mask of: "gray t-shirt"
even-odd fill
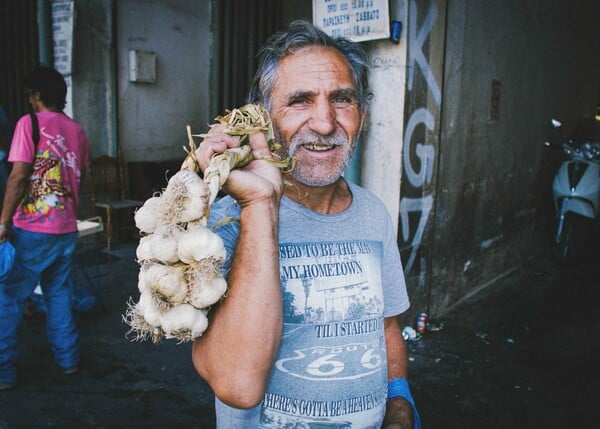
[[[398,249],[390,217],[383,203],[367,190],[349,182],[353,198],[351,206],[342,213],[330,215],[316,213],[285,197],[281,201],[279,241],[280,274],[283,299],[284,325],[280,348],[262,404],[250,410],[233,409],[216,399],[217,424],[219,428],[326,428],[380,428],[384,416],[387,387],[387,368],[383,321],[384,317],[397,315],[408,309],[409,303]],[[211,224],[227,216],[239,218],[239,208],[231,198],[226,197],[214,204],[211,210]],[[231,222],[214,231],[223,237],[229,257],[233,254],[240,224]],[[230,261],[226,261],[223,270],[229,269]]]

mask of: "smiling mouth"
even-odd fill
[[[303,144],[302,147],[308,150],[313,151],[327,151],[332,149],[337,146],[335,145],[330,145],[310,144]]]

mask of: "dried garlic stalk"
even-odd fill
[[[261,132],[265,135],[276,164],[285,171],[289,171],[295,164],[290,160],[278,161],[271,122],[267,112],[261,105],[249,104],[216,118],[217,124],[224,124],[224,132],[240,139],[240,147],[229,149],[211,159],[202,179],[198,176],[199,169],[195,154],[197,148],[192,137],[206,137],[206,134],[192,135],[191,128],[187,127],[189,148],[183,148],[188,154],[179,171],[172,177],[164,191],[149,198],[134,216],[136,225],[142,234],[136,254],[140,267],[138,287],[140,294],[139,301],[130,300],[123,319],[131,328],[129,333],[134,335],[134,340],[150,340],[157,342],[164,338],[174,338],[181,342],[192,341],[201,336],[208,325],[207,314],[211,306],[223,297],[227,291],[226,282],[220,272],[226,253],[222,239],[207,228],[210,206],[226,181],[232,169],[246,166],[252,159],[252,152],[248,142],[250,134]],[[221,225],[232,219],[222,219],[216,224]]]
[[[252,160],[252,152],[248,142],[249,135],[260,132],[264,133],[274,159],[272,161],[285,172],[291,171],[294,166],[294,159],[279,160],[276,153],[279,148],[275,142],[272,124],[268,113],[262,105],[256,104],[248,104],[239,108],[228,110],[226,115],[215,117],[216,123],[211,125],[211,128],[219,124],[224,125],[224,133],[238,137],[240,141],[240,147],[228,149],[223,153],[213,157],[210,164],[204,172],[204,181],[209,185],[210,195],[209,204],[211,204],[226,181],[232,169],[243,167]],[[193,135],[189,126],[187,128],[189,144],[189,148],[183,148],[188,154],[182,165],[181,169],[187,169],[199,172],[199,167],[194,155],[197,148],[192,137],[200,137],[205,138],[209,134],[201,134]]]

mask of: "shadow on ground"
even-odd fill
[[[594,428],[599,420],[600,390],[593,375],[599,353],[600,326],[596,317],[600,268],[597,251],[592,260],[574,267],[558,267],[550,257],[543,256],[529,262],[462,304],[439,320],[445,325],[443,330],[426,334],[420,341],[409,341],[411,385],[425,428],[553,428],[565,427]],[[106,309],[97,306],[92,312],[80,314],[79,323],[82,341],[81,372],[67,377],[54,365],[46,339],[43,315],[25,319],[22,328],[18,386],[13,390],[0,393],[0,428],[214,428],[213,396],[206,384],[198,377],[191,364],[189,344],[178,345],[168,341],[159,344],[130,342],[126,337],[128,327],[121,319],[130,296],[137,297],[138,267],[134,259],[134,244],[121,246],[109,254],[104,253],[96,266],[92,257],[83,261],[87,270],[100,282]]]
[[[600,284],[600,253],[594,251],[588,259],[572,265],[558,265],[549,254],[526,263],[514,272],[462,304],[444,317],[445,330],[426,334],[421,340],[409,342],[411,384],[422,415],[425,428],[596,428],[600,419],[600,388],[595,377],[600,351],[600,324],[597,317],[598,288]]]

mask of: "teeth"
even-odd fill
[[[310,144],[307,144],[303,145],[306,149],[314,151],[324,151],[329,150],[333,148],[333,145],[325,145],[327,146],[320,145]]]

